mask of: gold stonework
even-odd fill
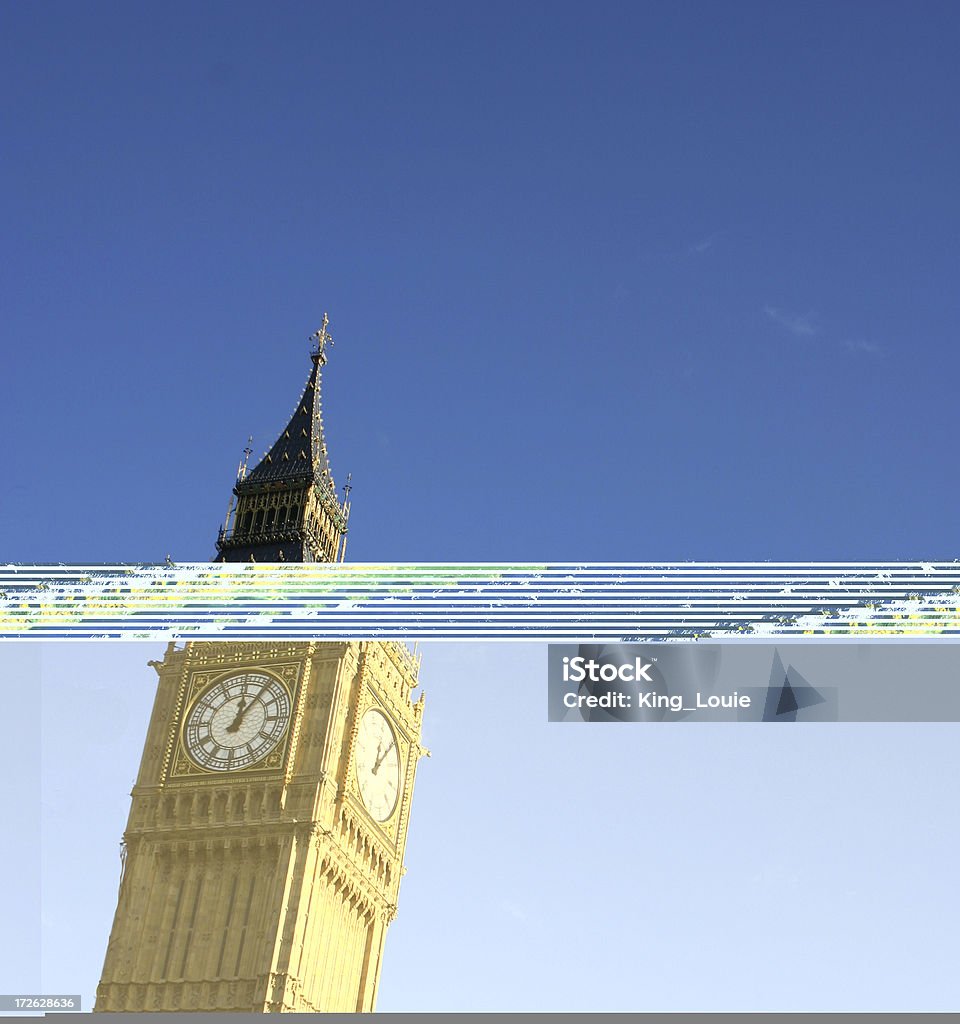
[[[372,1011],[375,1007],[387,925],[395,917],[415,773],[420,756],[423,695],[413,701],[419,663],[404,645],[386,642],[269,642],[169,644],[162,662],[151,662],[160,677],[124,839],[125,859],[117,906],[95,1007],[97,1011],[236,1011],[269,1012]],[[189,745],[196,740],[187,723],[203,717],[205,694],[218,693],[220,718],[240,737],[245,716],[266,715],[263,706],[245,696],[236,680],[247,674],[268,680],[281,705],[289,696],[289,718],[279,723],[268,754],[241,768],[211,770]],[[383,822],[366,808],[358,780],[357,745],[361,719],[372,708],[387,718],[396,747],[389,760],[400,781],[395,805]],[[237,750],[256,749],[252,740]]]

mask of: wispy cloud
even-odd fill
[[[882,348],[878,345],[869,341],[860,339],[856,340],[849,339],[844,342],[845,346],[849,351],[869,355],[878,355],[882,353]]]
[[[639,257],[645,261],[660,263],[681,263],[701,256],[719,244],[724,236],[724,231],[717,231],[688,243],[677,242],[676,247],[658,250],[644,249],[639,252]]]
[[[527,912],[519,905],[509,900],[501,900],[500,905],[502,912],[517,922],[526,923],[529,919]]]
[[[801,315],[788,313],[768,304],[763,307],[763,311],[771,320],[797,337],[813,337],[819,333],[819,328],[816,324],[814,314],[810,313]]]
[[[686,255],[702,254],[712,248],[719,236],[715,233],[703,239],[688,246],[686,251]]]
[[[815,313],[795,314],[769,304],[762,306],[762,311],[771,321],[797,338],[811,338],[822,335],[822,331]],[[885,350],[878,344],[870,340],[859,338],[848,338],[841,341],[838,337],[830,338],[831,331],[822,339],[836,346],[842,345],[847,351],[866,357],[883,355]]]

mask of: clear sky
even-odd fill
[[[398,917],[388,935],[379,1010],[537,1009],[956,1009],[960,1000],[955,935],[960,899],[954,880],[960,830],[955,805],[957,725],[807,724],[786,729],[760,725],[551,725],[546,722],[546,650],[540,644],[424,644],[421,680],[428,695],[423,736],[432,753],[418,772]],[[0,930],[1,989],[82,992],[88,1009],[101,968],[119,883],[119,848],[156,685],[146,660],[162,656],[163,644],[87,642],[38,645],[0,644],[5,710],[23,777],[3,772],[3,809],[19,827],[9,829],[0,862],[7,909],[24,927]]]
[[[957,3],[168,3],[5,4],[0,12],[0,129],[4,478],[0,515],[4,559],[36,561],[209,559],[247,435],[260,455],[283,427],[308,371],[307,337],[328,309],[335,341],[325,381],[328,439],[337,483],[351,470],[356,485],[349,555],[353,560],[559,560],[955,558],[958,478],[943,465],[956,430],[960,148],[957,137]]]

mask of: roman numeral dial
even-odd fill
[[[253,766],[273,751],[285,737],[290,718],[290,696],[285,686],[275,678],[259,672],[245,672],[218,680],[201,693],[189,710],[183,730],[183,745],[191,760],[200,767],[210,771],[228,772]]]

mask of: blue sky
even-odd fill
[[[958,482],[944,467],[955,428],[958,238],[956,4],[791,4],[336,4],[6,5],[0,14],[2,258],[5,478],[0,514],[5,559],[30,561],[207,560],[247,435],[261,454],[283,427],[308,370],[307,337],[327,309],[336,342],[325,379],[328,442],[338,484],[352,471],[356,488],[349,555],[353,560],[562,560],[955,558]]]

